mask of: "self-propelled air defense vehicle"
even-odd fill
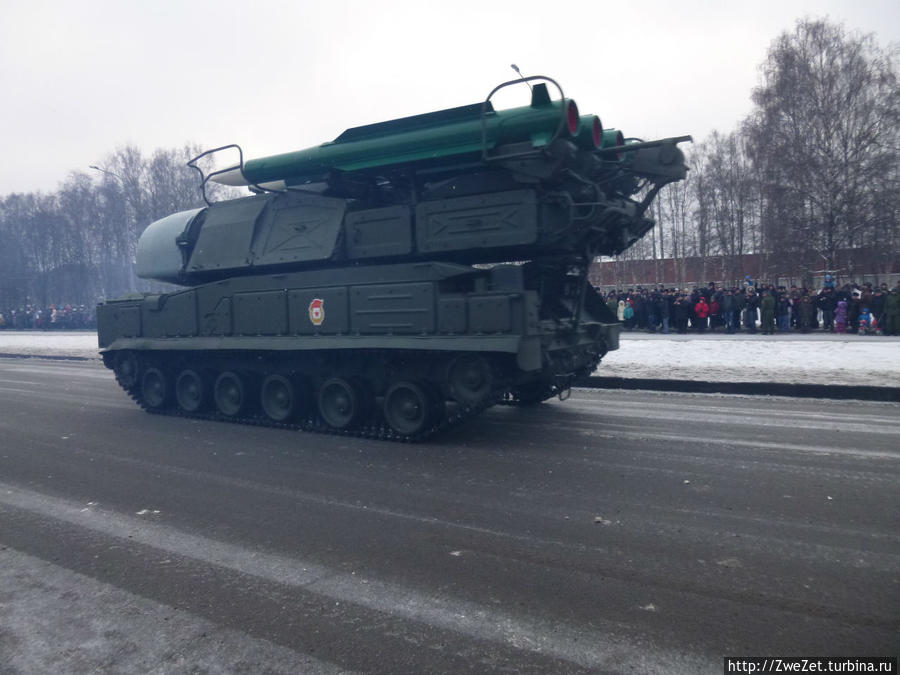
[[[500,401],[527,405],[566,392],[574,378],[591,373],[607,352],[618,348],[620,324],[588,282],[589,267],[595,256],[620,254],[654,225],[645,214],[660,188],[687,175],[680,137],[644,142],[603,127],[598,116],[583,115],[552,79],[534,76],[501,84],[481,103],[350,129],[321,146],[244,162],[242,152],[236,166],[200,177],[205,199],[207,181],[248,186],[253,195],[170,215],[148,226],[138,244],[136,270],[140,277],[179,284],[180,290],[107,301],[98,306],[98,333],[103,359],[127,393],[148,411],[288,426],[393,439],[418,440]],[[529,106],[498,110],[491,103],[497,90],[524,82],[533,87]]]

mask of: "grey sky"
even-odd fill
[[[534,2],[530,0],[477,2],[247,1],[4,0],[0,17],[0,149],[0,195],[15,191],[52,191],[74,169],[86,170],[118,146],[132,142],[147,151],[194,141],[207,148],[237,141],[250,158],[303,148],[335,138],[344,128],[483,100],[493,86],[514,76],[508,65],[515,61],[525,73],[556,77],[584,113],[598,114],[604,124],[644,138],[691,133],[699,141],[713,129],[728,131],[750,110],[750,90],[758,81],[758,67],[773,39],[803,16],[829,16],[855,30],[874,33],[881,44],[900,41],[900,3],[888,0],[747,1]]]

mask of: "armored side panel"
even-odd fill
[[[439,298],[438,302],[439,332],[443,334],[454,335],[465,334],[468,329],[466,301],[465,295],[459,294],[445,294]]]
[[[347,256],[351,259],[360,259],[407,255],[412,252],[412,221],[409,208],[404,205],[349,213],[346,218],[346,236]]]
[[[110,301],[102,305],[104,311],[98,312],[97,320],[98,340],[100,349],[108,347],[112,339],[118,338],[132,338],[139,337],[143,334],[141,320],[141,312],[140,305],[133,300],[126,299],[115,301]]]
[[[277,197],[271,201],[266,214],[259,226],[251,259],[253,266],[260,268],[327,259],[334,255],[346,206],[345,200],[327,198],[323,197],[291,194]]]
[[[238,335],[283,335],[287,333],[288,327],[287,291],[281,289],[258,292],[243,292],[235,293],[232,299],[234,311],[234,332]]]
[[[207,209],[186,269],[187,273],[212,271],[233,271],[248,267],[251,263],[250,248],[257,220],[271,198],[267,196],[258,196],[249,198],[234,200],[213,205]]]
[[[258,196],[214,204],[205,210],[197,226],[192,226],[185,234],[178,237],[185,251],[190,251],[189,259],[179,278],[183,282],[193,279],[201,280],[227,274],[242,274],[254,269],[268,269],[331,259],[337,251],[347,201],[312,195],[291,193]],[[173,227],[162,227],[155,223],[151,225],[154,241],[165,236],[172,236]],[[171,278],[171,262],[161,270]],[[159,275],[147,275],[159,279]]]
[[[537,236],[537,215],[536,196],[532,189],[425,202],[416,207],[416,232],[419,251],[425,253],[471,249],[509,247],[535,243]]]
[[[196,293],[192,290],[162,295],[148,295],[139,306],[140,310],[141,336],[155,338],[184,337],[197,335],[198,331]]]
[[[484,334],[505,333],[512,329],[511,304],[510,296],[503,294],[487,296],[478,296],[469,298],[468,307],[468,315],[470,319],[470,329],[477,334]]]
[[[352,287],[350,294],[350,307],[353,331],[363,334],[429,334],[435,331],[435,288],[432,282],[421,283],[361,285]]]
[[[228,280],[196,288],[197,297],[199,328],[199,334],[206,336],[227,336],[233,334],[232,292],[231,294],[232,281]]]

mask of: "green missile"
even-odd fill
[[[583,150],[595,150],[602,146],[604,130],[599,118],[595,115],[583,115],[580,120],[580,125],[578,133],[575,139],[576,145]]]
[[[622,132],[616,129],[608,129],[603,131],[602,136],[602,148],[609,148],[624,145],[624,137]]]
[[[505,145],[529,143],[532,149],[541,149],[558,137],[572,139],[581,147],[597,147],[603,134],[599,119],[594,116],[580,117],[575,102],[570,99],[551,100],[545,84],[534,85],[531,105],[497,111],[489,102],[470,105],[348,129],[332,142],[306,149],[247,161],[243,167],[214,176],[211,180],[226,185],[264,185],[279,182],[289,185],[318,180],[330,171],[375,171],[412,163],[438,163],[449,160],[479,159]]]

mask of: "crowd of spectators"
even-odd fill
[[[37,306],[27,305],[14,309],[7,309],[0,311],[0,330],[67,330],[90,329],[96,328],[96,315],[93,307],[60,303],[44,308]]]
[[[806,333],[814,330],[865,335],[900,335],[900,284],[891,289],[887,285],[847,283],[839,287],[830,275],[826,275],[822,288],[789,287],[759,283],[747,277],[740,287],[729,287],[711,282],[704,288],[696,287],[691,290],[659,287],[609,291],[606,297],[608,306],[624,324],[625,329],[667,333],[686,333],[690,330],[700,333],[721,331],[732,334],[740,331],[770,335],[795,331]]]
[[[700,333],[722,331],[728,333],[744,332],[770,335],[794,330],[806,333],[815,330],[844,333],[900,335],[900,283],[890,290],[885,282],[880,285],[848,283],[838,287],[830,275],[826,275],[822,289],[777,286],[755,282],[748,277],[740,287],[726,287],[711,281],[705,288],[696,287],[691,290],[659,287],[609,291],[606,298],[608,306],[628,330],[684,334],[690,330]],[[93,307],[60,303],[44,308],[31,305],[0,311],[0,329],[33,330],[68,330],[96,328],[96,316]]]

